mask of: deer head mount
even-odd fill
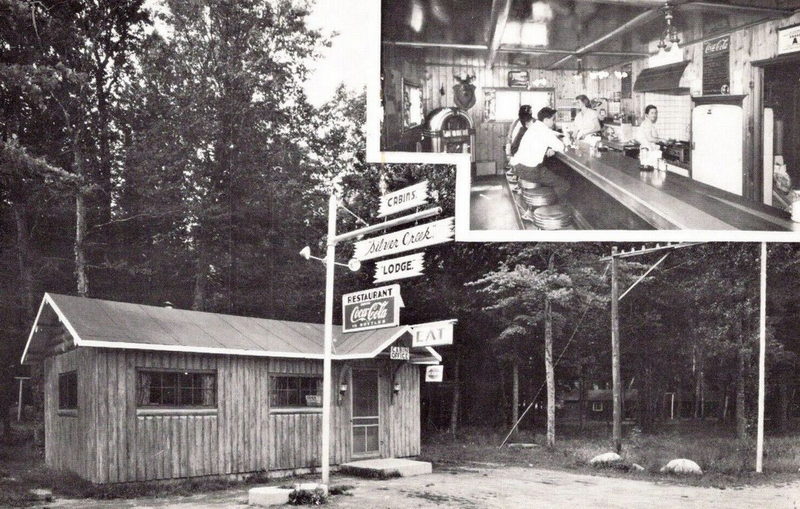
[[[471,83],[476,79],[476,74],[469,74],[465,72],[454,74],[454,78],[458,83],[453,86],[454,95],[454,99],[457,106],[465,110],[471,108],[476,103],[475,90],[476,86]]]

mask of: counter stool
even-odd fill
[[[558,202],[558,198],[553,188],[538,183],[526,181],[519,181],[525,183],[525,187],[522,186],[522,199],[528,208],[522,216],[522,219],[529,222],[534,222],[533,211],[538,207],[552,205]]]
[[[534,224],[540,229],[545,230],[558,230],[563,229],[571,225],[572,221],[572,214],[568,207],[558,204],[539,207],[533,211]]]

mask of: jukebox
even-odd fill
[[[434,152],[463,153],[470,153],[470,160],[475,163],[475,130],[471,119],[466,112],[454,107],[444,107],[435,109],[427,116],[423,133],[423,151]]]

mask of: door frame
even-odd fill
[[[349,425],[350,431],[350,454],[351,458],[361,459],[381,457],[381,431],[382,427],[381,406],[381,372],[379,368],[375,367],[360,367],[362,368],[353,367],[350,371],[350,421]],[[354,418],[355,404],[353,400],[355,392],[355,388],[353,382],[353,374],[357,371],[374,373],[376,381],[377,415],[378,422],[377,426],[378,432],[378,446],[377,450],[363,453],[356,453],[354,450]]]

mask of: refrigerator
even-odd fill
[[[741,196],[743,192],[743,110],[741,106],[725,104],[697,105],[692,112],[692,178],[703,183]]]

